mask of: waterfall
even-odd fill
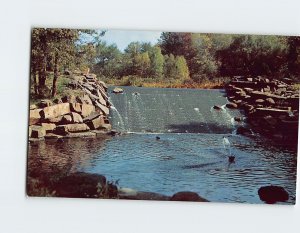
[[[232,118],[239,115],[238,110],[229,110],[224,107],[227,102],[226,98],[220,95],[221,90],[203,90],[181,89],[151,88],[124,87],[124,94],[111,94],[110,98],[113,105],[111,118],[114,129],[122,131],[138,133],[207,133],[209,134],[214,133],[221,134],[232,133],[236,124]],[[215,105],[223,105],[221,110],[217,110],[210,108]]]

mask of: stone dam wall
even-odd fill
[[[227,97],[230,102],[226,107],[233,108],[238,108],[244,111],[248,123],[253,130],[271,138],[283,141],[297,145],[299,118],[299,90],[295,90],[292,85],[292,81],[288,79],[284,79],[283,81],[275,80],[270,81],[268,78],[259,77],[251,78],[243,77],[239,76],[234,78],[226,87]],[[240,129],[241,134],[249,131],[246,129]]]
[[[78,137],[93,137],[98,135],[96,134],[111,133],[111,125],[108,119],[109,110],[111,105],[108,99],[107,92],[107,87],[104,82],[98,80],[94,74],[89,74],[85,75],[69,75],[70,80],[68,84],[69,88],[74,90],[74,93],[80,93],[78,94],[66,95],[53,101],[46,99],[42,100],[38,103],[30,106],[29,119],[29,141],[35,141],[47,139],[54,139]]]

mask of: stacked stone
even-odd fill
[[[87,137],[96,136],[97,134],[107,132],[111,130],[111,126],[108,119],[109,109],[111,105],[108,99],[107,90],[105,83],[98,81],[95,75],[89,74],[90,75],[74,76],[68,84],[69,87],[82,90],[83,95],[79,96],[71,95],[56,99],[52,102],[51,100],[43,100],[38,104],[30,106],[29,125],[29,134],[30,140],[38,140],[50,138],[75,137]]]
[[[297,139],[298,132],[299,112],[299,90],[294,90],[292,87],[292,81],[288,79],[281,81],[273,79],[272,81],[266,78],[261,77],[251,78],[244,77],[238,76],[240,77],[234,77],[232,81],[228,84],[226,88],[228,100],[231,102],[226,105],[231,108],[238,108],[243,109],[248,117],[248,121],[255,130],[279,139],[283,139],[284,137]]]

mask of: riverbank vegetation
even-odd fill
[[[93,30],[51,29],[38,28],[32,30],[31,75],[31,95],[33,99],[55,97],[64,91],[64,74],[74,70],[80,73],[90,71],[94,73],[102,80],[111,85],[125,85],[151,87],[198,88],[222,88],[227,81],[233,76],[266,76],[270,79],[290,78],[299,83],[300,67],[300,37],[241,35],[208,34],[163,32],[156,44],[134,41],[130,43],[124,51],[120,51],[116,44],[108,44],[101,38],[106,31]]]

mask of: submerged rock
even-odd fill
[[[277,202],[284,202],[288,200],[289,199],[289,195],[286,190],[282,187],[278,186],[274,186],[273,185],[269,186],[266,186],[259,188],[258,193],[260,199],[268,204],[273,204]]]

